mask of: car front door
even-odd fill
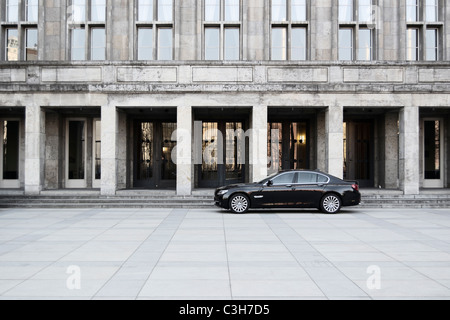
[[[255,197],[259,201],[260,206],[265,207],[285,207],[290,205],[289,203],[292,196],[294,181],[296,181],[297,173],[295,172],[286,172],[278,175],[271,179]]]

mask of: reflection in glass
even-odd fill
[[[358,18],[360,22],[371,22],[372,20],[372,0],[359,0],[359,18]]]
[[[440,165],[441,157],[441,130],[440,121],[425,121],[424,126],[424,130],[425,142],[424,146],[425,158],[425,179],[435,180],[439,180],[441,177],[441,163]]]
[[[162,138],[162,145],[161,168],[161,180],[176,180],[176,165],[172,158],[172,152],[176,145],[176,141],[172,141],[172,134],[176,131],[177,125],[176,123],[163,123],[162,126],[163,135]]]
[[[69,121],[68,138],[68,160],[69,180],[81,180],[85,179],[85,121]]]
[[[19,52],[18,33],[18,29],[9,28],[7,29],[6,30],[7,52],[7,61],[18,61],[19,59]]]
[[[140,162],[139,168],[137,174],[137,180],[150,180],[153,176],[153,165],[154,161],[153,150],[154,135],[153,128],[153,123],[143,122],[140,127]]]
[[[138,21],[153,21],[153,0],[139,0],[138,17]]]
[[[96,181],[101,179],[101,120],[95,120],[94,123],[95,128],[94,147],[94,156],[95,160],[94,167],[94,173]]]
[[[226,176],[226,180],[234,180],[241,179],[243,174],[243,170],[245,162],[245,134],[243,128],[243,124],[240,122],[230,122],[226,124],[226,156],[225,160]]]
[[[202,162],[201,179],[206,181],[217,180],[218,178],[218,145],[219,145],[218,141],[219,137],[218,124],[217,122],[204,122],[203,125],[202,153]]]
[[[272,28],[272,54],[271,56],[272,60],[286,60],[287,58],[287,32],[286,28],[281,28],[276,27]]]
[[[2,121],[3,131],[2,143],[3,147],[2,152],[3,161],[2,178],[5,180],[17,180],[19,177],[19,121]]]
[[[426,0],[426,21],[429,22],[434,22],[438,21],[438,0]]]
[[[38,44],[37,46],[38,38],[38,33],[37,29],[29,28],[25,31],[26,37],[26,60],[29,61],[33,61],[37,60],[38,56]]]
[[[239,60],[240,58],[240,41],[239,28],[226,28],[225,31],[225,37],[224,60]]]
[[[212,27],[210,28],[205,28],[205,60],[219,60],[220,58],[220,54],[219,33],[219,28]]]

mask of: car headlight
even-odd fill
[[[216,194],[219,196],[221,196],[227,193],[229,191],[227,190],[221,190]]]

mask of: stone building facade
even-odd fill
[[[363,187],[401,190],[406,194],[418,194],[426,188],[446,189],[450,184],[450,10],[448,1],[439,0],[104,0],[2,0],[0,16],[0,138],[0,190],[22,190],[27,195],[36,195],[45,190],[76,189],[100,189],[102,195],[114,195],[120,189],[172,189],[179,195],[190,195],[194,189],[211,188],[228,183],[258,181],[274,171],[296,168],[319,169],[349,180],[358,180]]]

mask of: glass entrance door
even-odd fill
[[[12,120],[0,120],[0,133],[1,141],[0,150],[1,154],[0,159],[0,188],[20,188],[19,175],[20,133],[20,122]]]
[[[247,155],[243,122],[231,122],[222,121],[218,122],[202,122],[202,163],[199,169],[199,188],[214,188],[225,185],[245,182],[245,164],[247,160]]]
[[[66,127],[66,188],[87,188],[86,175],[86,119],[68,119]]]
[[[270,161],[268,164],[269,174],[277,172],[281,170],[302,169],[309,169],[308,138],[308,122],[272,122],[268,124],[268,148]]]
[[[176,128],[176,123],[170,122],[143,122],[139,121],[136,125],[137,143],[136,148],[135,187],[152,189],[159,188],[166,188],[170,189],[176,187],[176,165],[173,161],[172,156],[172,152],[176,145],[176,141],[172,141],[172,135]]]
[[[423,188],[444,188],[443,166],[444,160],[443,146],[444,136],[443,119],[424,119],[422,123],[423,137]]]

